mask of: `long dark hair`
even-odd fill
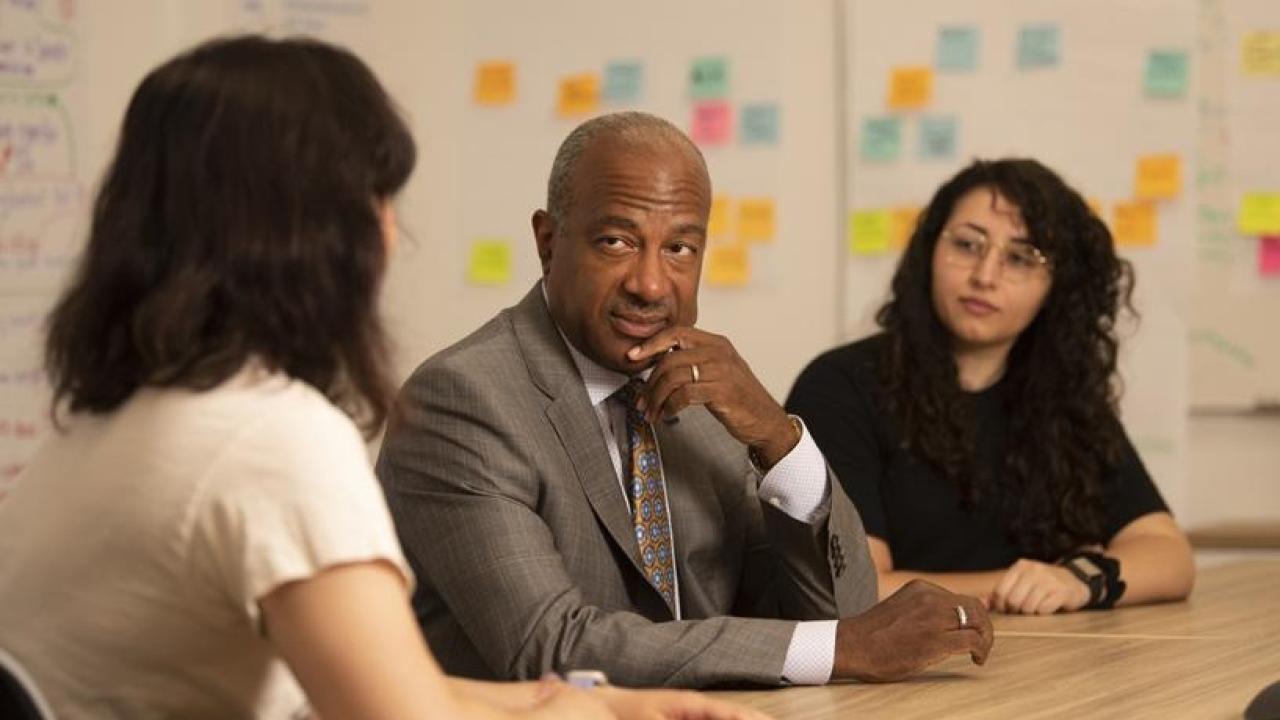
[[[373,432],[386,416],[393,392],[387,369],[388,343],[377,313],[377,295],[387,258],[378,206],[404,186],[416,159],[414,141],[387,94],[367,67],[350,52],[316,41],[246,36],[209,41],[153,69],[136,90],[125,115],[119,143],[94,204],[88,243],[74,278],[49,318],[45,363],[53,385],[55,418],[63,404],[72,412],[106,413],[118,407],[142,386],[208,389],[233,376],[251,357],[318,389]]]
[[[1030,158],[973,162],[941,187],[923,212],[892,280],[892,298],[878,311],[877,320],[889,337],[880,366],[892,415],[900,422],[910,448],[958,485],[969,508],[985,496],[995,495],[1005,510],[1011,536],[1030,555],[1050,560],[1081,544],[1102,541],[1100,489],[1121,458],[1125,440],[1118,416],[1117,340],[1115,324],[1119,310],[1132,311],[1133,274],[1130,264],[1116,255],[1111,233],[1080,196],[1047,167]],[[997,480],[976,470],[971,405],[959,387],[951,335],[933,310],[931,265],[936,243],[957,201],[974,188],[989,188],[1019,208],[1031,242],[1050,259],[1052,286],[1036,317],[1017,339],[1008,358],[1003,382],[1010,425],[1005,465]]]

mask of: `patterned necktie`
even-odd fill
[[[644,381],[634,377],[629,383],[613,394],[626,408],[628,448],[630,460],[628,478],[634,528],[645,576],[667,602],[669,606],[674,607],[674,578],[671,531],[666,500],[665,484],[654,430],[635,405],[643,389]]]

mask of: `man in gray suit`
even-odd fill
[[[549,671],[598,668],[620,684],[699,687],[719,683],[823,683],[833,678],[898,679],[956,652],[984,662],[993,635],[982,603],[918,581],[875,607],[876,578],[858,515],[800,421],[786,415],[726,339],[696,328],[696,298],[712,191],[700,151],[674,125],[643,113],[620,113],[587,121],[564,141],[551,172],[547,206],[531,218],[544,276],[519,303],[420,366],[402,389],[397,418],[389,428],[377,466],[404,547],[419,581],[413,602],[428,640],[447,672],[479,678],[535,678]]]

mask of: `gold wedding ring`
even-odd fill
[[[697,384],[700,380],[700,372],[699,368],[697,364],[691,364],[690,369],[691,367],[692,382]]]
[[[967,614],[963,606],[957,605],[955,608],[958,618],[960,628],[963,629],[968,626],[968,621]]]

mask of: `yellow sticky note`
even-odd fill
[[[560,82],[558,104],[558,114],[563,117],[569,117],[585,115],[596,111],[600,103],[600,77],[592,72],[564,77]]]
[[[467,272],[468,283],[479,285],[503,285],[511,281],[512,269],[512,256],[510,243],[506,239],[486,238],[473,241],[470,253]]]
[[[876,255],[886,253],[890,249],[892,230],[892,212],[884,210],[872,210],[868,211],[857,211],[850,214],[848,236],[850,252],[855,255]]]
[[[707,282],[712,285],[726,287],[741,287],[747,285],[750,280],[750,258],[747,246],[742,244],[710,246],[707,256]]]
[[[744,198],[739,202],[738,231],[740,240],[746,243],[764,243],[771,242],[775,236],[775,204],[771,198]]]
[[[1145,200],[1136,200],[1129,202],[1119,202],[1113,207],[1112,224],[1112,231],[1116,244],[1122,246],[1153,246],[1157,238],[1155,205]]]
[[[888,101],[888,109],[903,110],[921,109],[931,102],[933,79],[933,69],[927,66],[896,67],[891,73]]]
[[[1156,200],[1176,198],[1181,192],[1182,177],[1180,156],[1172,154],[1160,154],[1139,157],[1136,164],[1135,181],[1135,196],[1140,199]]]
[[[1249,192],[1242,197],[1238,218],[1238,227],[1241,234],[1255,236],[1280,234],[1280,193],[1264,192]]]
[[[729,224],[730,220],[731,200],[728,196],[716,195],[712,199],[707,230],[708,237],[714,239],[726,239],[730,231]]]
[[[491,61],[479,63],[476,68],[474,88],[474,99],[477,104],[492,106],[508,104],[514,100],[516,92],[514,63],[507,61]]]
[[[1254,31],[1244,35],[1241,48],[1242,72],[1248,76],[1280,76],[1280,31]]]
[[[909,242],[911,235],[914,231],[922,208],[905,206],[890,209],[890,220],[889,243],[890,247],[896,249],[904,248]]]

